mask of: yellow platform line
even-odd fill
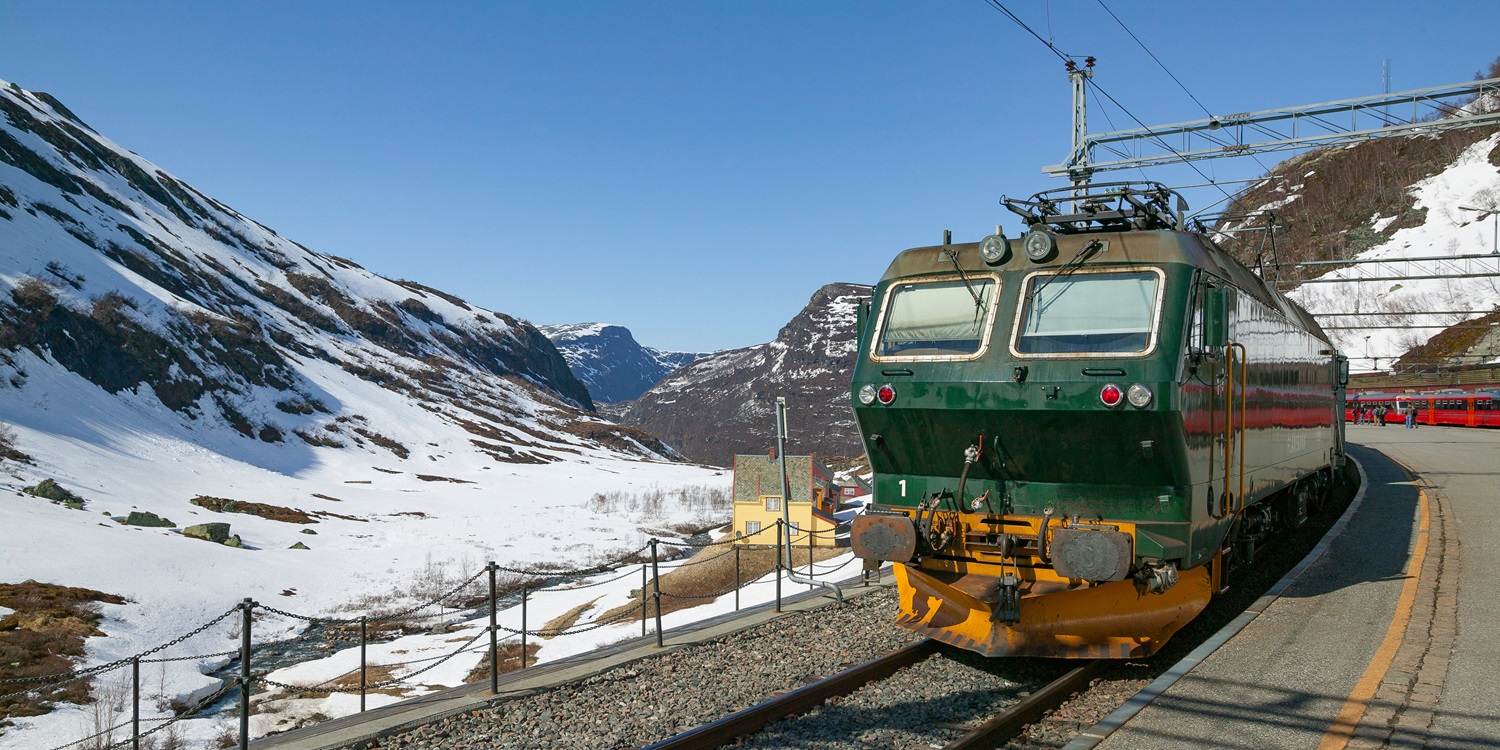
[[[1336,718],[1324,734],[1317,750],[1340,750],[1345,747],[1388,670],[1404,638],[1405,631],[1409,622],[1428,542],[1429,516],[1428,500],[1425,491],[1419,490],[1419,506],[1420,516],[1416,546],[1408,564],[1406,576],[1393,618],[1380,646]]]

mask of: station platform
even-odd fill
[[[1500,748],[1500,595],[1492,583],[1500,579],[1500,431],[1467,428],[1358,425],[1348,425],[1349,454],[1359,462],[1365,480],[1361,491],[1313,563],[1293,573],[1241,617],[1121,709],[1066,747],[1071,750],[1095,747],[1117,750],[1208,748]]]

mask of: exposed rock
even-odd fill
[[[305,550],[309,550],[310,548],[302,542],[299,541],[290,546],[289,549]]]
[[[233,535],[224,541],[222,545],[235,548],[244,548],[244,545],[239,535]]]
[[[225,543],[230,537],[229,530],[231,524],[219,522],[212,522],[185,527],[181,532],[185,536],[206,540],[218,543]]]
[[[162,517],[150,512],[138,511],[132,511],[122,523],[128,525],[151,527],[172,527],[176,525],[169,519]]]
[[[57,484],[54,480],[49,478],[29,487],[24,487],[22,491],[32,495],[50,500],[55,504],[59,504],[75,510],[83,510],[87,500],[69,491]]]
[[[317,533],[316,531],[310,528],[303,528],[300,533],[311,535],[316,535]]]

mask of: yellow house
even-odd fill
[[[737,544],[770,545],[777,541],[775,526],[782,517],[782,485],[779,460],[769,455],[736,455],[734,465],[733,500],[733,521]],[[843,490],[834,483],[833,472],[811,456],[786,456],[786,465],[791,501],[786,508],[792,542],[806,547],[811,532],[813,546],[839,546],[834,536],[838,525],[835,515]]]

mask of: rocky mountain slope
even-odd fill
[[[736,453],[763,453],[775,442],[775,397],[785,396],[788,402],[789,452],[853,457],[863,453],[849,404],[849,380],[857,344],[855,337],[857,303],[871,294],[870,286],[835,282],[815,291],[806,307],[783,328],[773,342],[708,355],[679,369],[625,408],[621,421],[650,431],[693,460],[729,467]]]
[[[1495,226],[1500,219],[1500,126],[1379,139],[1346,146],[1320,148],[1296,155],[1273,167],[1267,179],[1248,188],[1225,212],[1234,219],[1219,223],[1219,241],[1249,267],[1265,267],[1289,288],[1304,280],[1320,278],[1292,289],[1289,295],[1317,315],[1356,369],[1438,373],[1442,369],[1500,360],[1500,339],[1495,330],[1500,289],[1496,261],[1463,261],[1275,269],[1275,265],[1306,261],[1389,260],[1486,254],[1492,251]],[[1449,116],[1500,109],[1500,99],[1471,101]],[[1389,279],[1393,277],[1446,274],[1484,274],[1465,278]],[[1272,217],[1278,226],[1272,243],[1263,231],[1246,231],[1265,226]],[[1360,276],[1386,277],[1386,281],[1354,282]],[[1485,76],[1500,76],[1499,60]]]
[[[550,339],[564,357],[573,376],[583,383],[596,404],[616,403],[635,399],[671,372],[703,355],[696,353],[667,352],[639,344],[628,329],[622,326],[598,323],[540,326],[539,330]]]
[[[401,608],[476,575],[487,559],[513,566],[583,567],[643,547],[648,538],[694,532],[723,522],[722,508],[690,508],[689,499],[723,495],[725,473],[665,459],[671,451],[650,434],[598,418],[589,395],[550,340],[532,325],[412,281],[385,279],[347,260],[309,250],[215,200],[95,131],[52,97],[0,81],[0,585],[32,581],[88,594],[96,619],[64,653],[77,666],[107,664],[172,641],[247,597],[306,615],[368,615],[376,606]],[[71,696],[53,695],[14,714],[15,700],[0,706],[0,750],[64,746],[111,722],[111,700],[73,704],[118,688],[102,678]],[[178,655],[153,667],[148,680],[160,698],[142,706],[156,721],[220,688],[218,657],[226,633],[213,631],[181,645]],[[43,644],[32,610],[48,604],[30,594],[0,603],[0,673],[52,673],[62,666],[26,660],[13,644]],[[210,746],[219,718],[184,720],[158,739],[174,746]],[[255,641],[287,639],[307,625],[297,617],[256,618]],[[481,654],[452,660],[457,685]],[[333,694],[313,715],[347,713]]]
[[[589,415],[593,401],[546,336],[530,325],[414,282],[385,279],[347,260],[314,252],[235,212],[97,133],[54,98],[0,83],[0,307],[0,370],[11,388],[23,387],[37,367],[60,367],[113,394],[152,397],[190,423],[226,426],[250,440],[325,448],[364,446],[405,459],[409,444],[420,440],[403,420],[381,420],[372,410],[334,395],[347,387],[377,388],[419,405],[435,420],[470,434],[471,447],[500,461],[550,462],[584,445],[606,444],[639,452],[651,439],[622,432]],[[374,419],[355,429],[337,420]]]

